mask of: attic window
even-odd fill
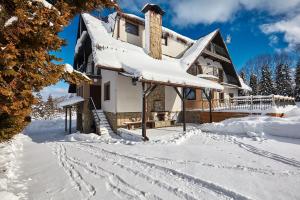
[[[168,34],[162,34],[162,44],[166,46],[168,45]]]
[[[126,30],[126,32],[134,35],[139,36],[139,29],[138,25],[128,22],[126,22],[125,32]]]

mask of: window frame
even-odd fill
[[[186,88],[184,91],[184,95],[186,100],[196,100],[196,89],[194,88]],[[190,92],[190,94],[188,95],[190,95],[194,93],[194,94],[192,98],[189,96],[186,95]]]
[[[125,24],[125,32],[136,36],[139,36],[139,25],[128,21],[126,21]],[[136,32],[132,31],[128,31],[131,29],[128,30],[128,26],[131,26],[132,28],[135,27],[136,28]]]
[[[105,83],[104,86],[104,101],[109,101],[111,100],[110,96],[111,98],[111,90],[110,92],[111,88],[110,85],[110,81],[109,81]]]

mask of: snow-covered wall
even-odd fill
[[[176,57],[188,48],[188,46],[187,45],[177,41],[174,38],[168,37],[167,41],[167,45],[164,45],[164,41],[162,41],[162,51],[163,55],[167,55],[172,57]]]
[[[115,113],[116,112],[116,108],[117,90],[117,83],[118,73],[116,72],[111,71],[107,70],[103,70],[101,71],[102,75],[102,84],[101,89],[102,109],[104,110],[102,111]],[[110,100],[104,100],[104,84],[108,82],[110,82]]]
[[[117,105],[117,112],[141,112],[142,110],[142,88],[141,83],[138,82],[136,86],[135,87],[132,83],[132,79],[124,76],[119,75],[117,78]]]

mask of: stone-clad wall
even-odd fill
[[[147,110],[148,112],[157,111],[165,111],[165,86],[157,86],[157,88],[153,91],[152,92],[147,98]]]
[[[150,20],[150,36],[149,34],[150,39],[150,43],[149,50],[150,50],[149,55],[154,58],[158,59],[162,59],[162,47],[161,43],[162,29],[162,16],[152,11],[148,11],[151,13],[149,13],[150,15],[148,20]]]

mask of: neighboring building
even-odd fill
[[[247,89],[244,83],[241,83],[234,67],[225,43],[218,29],[197,40],[193,40],[177,33],[162,26],[162,16],[164,12],[156,5],[148,4],[144,7],[145,19],[134,15],[116,12],[103,19],[99,19],[89,14],[84,14],[80,16],[74,62],[74,69],[84,72],[93,80],[93,84],[70,85],[69,92],[87,99],[91,96],[94,101],[97,109],[102,109],[106,116],[113,130],[142,120],[143,94],[142,84],[149,86],[157,85],[147,99],[147,121],[161,121],[155,127],[170,125],[181,120],[182,101],[174,87],[181,89],[185,87],[186,103],[186,110],[194,110],[208,108],[208,103],[204,91],[208,89],[212,89],[213,107],[227,98],[237,96],[240,90]],[[94,121],[87,102],[78,107],[78,129],[84,132],[89,132]]]

